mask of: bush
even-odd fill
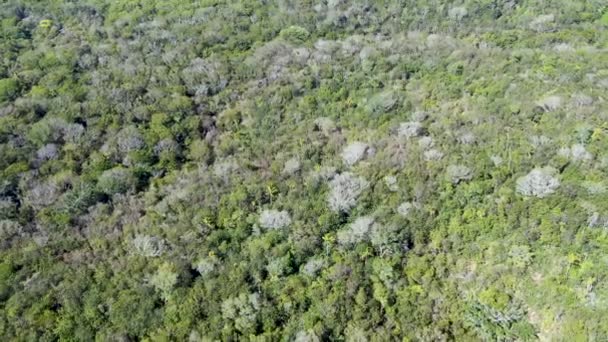
[[[65,130],[68,125],[63,119],[59,118],[49,117],[45,117],[44,119],[37,122],[31,126],[29,131],[27,134],[28,139],[33,143],[39,146],[43,145],[50,142],[56,142],[60,140],[63,136]]]
[[[52,180],[48,180],[42,183],[37,183],[25,194],[24,198],[24,202],[28,204],[35,209],[39,210],[52,204],[58,199],[61,194],[61,185],[56,182]]]
[[[608,189],[604,183],[602,182],[586,181],[582,183],[582,185],[588,192],[588,193],[593,195],[605,193]]]
[[[221,308],[223,318],[234,322],[236,329],[242,332],[248,332],[253,329],[257,320],[258,312],[260,309],[260,301],[258,293],[250,294],[243,293],[238,296],[229,298],[223,301]]]
[[[532,196],[542,198],[554,193],[560,184],[559,180],[553,176],[557,171],[550,167],[545,167],[543,168],[536,168],[531,171],[525,176],[518,178],[516,182],[516,188],[517,192],[524,196]]]
[[[579,93],[572,95],[572,105],[576,107],[584,107],[591,106],[594,102],[593,98],[590,96],[585,94]]]
[[[310,276],[315,276],[324,266],[325,268],[326,263],[323,259],[319,258],[311,258],[303,265],[302,270],[303,273]]]
[[[9,219],[14,217],[17,213],[17,204],[13,202],[10,198],[0,198],[0,219]]]
[[[410,202],[402,202],[397,208],[397,213],[404,217],[406,217],[410,215],[410,213],[416,209],[416,205]]]
[[[310,330],[304,331],[302,330],[297,333],[293,341],[296,342],[319,342],[321,341],[317,336],[314,331]]]
[[[409,138],[417,136],[421,134],[422,132],[422,124],[419,122],[404,122],[402,123],[401,123],[398,129],[398,135],[401,137]]]
[[[351,166],[355,164],[363,158],[368,148],[368,145],[362,142],[355,142],[348,145],[343,151],[341,155],[343,160],[346,165]]]
[[[123,155],[136,150],[142,149],[145,145],[143,138],[141,134],[137,128],[133,126],[128,126],[120,131],[116,136],[116,141],[118,152]]]
[[[389,112],[395,108],[398,104],[398,96],[395,92],[391,91],[384,91],[386,92],[379,93],[375,95],[369,99],[366,105],[367,110],[372,114],[377,115]]]
[[[57,146],[57,145],[50,143],[52,144],[46,144],[36,151],[37,158],[42,161],[45,161],[55,159],[58,157],[59,153]]]
[[[463,165],[449,165],[447,169],[447,177],[452,183],[457,184],[462,181],[467,180],[471,180],[473,176],[473,173],[471,169]]]
[[[74,186],[71,190],[64,195],[62,199],[63,208],[72,214],[78,214],[83,212],[90,206],[96,203],[98,199],[99,195],[95,190],[95,187],[90,184],[84,182]]]
[[[282,30],[281,30],[280,34],[281,38],[282,38],[289,42],[297,44],[304,42],[308,38],[310,34],[305,28],[298,26],[291,26],[287,28]]]
[[[314,124],[316,129],[320,131],[324,134],[328,136],[336,130],[336,125],[334,121],[329,118],[325,117],[320,117],[316,119],[315,118]]]
[[[104,193],[109,196],[120,193],[124,193],[130,190],[134,189],[137,183],[137,179],[130,170],[122,167],[117,167],[112,169],[104,171],[98,179],[97,188],[100,192]]]
[[[259,222],[262,227],[266,229],[278,229],[288,227],[291,223],[291,219],[289,214],[287,211],[269,210],[263,210],[260,215]]]
[[[328,204],[331,210],[339,212],[347,212],[356,205],[356,201],[360,194],[368,187],[369,183],[363,178],[355,175],[349,172],[345,172],[334,177],[329,183],[330,191],[328,198]]]
[[[189,159],[206,164],[211,160],[212,152],[211,148],[208,143],[204,140],[197,139],[191,142],[189,148],[190,149],[188,155]]]
[[[560,108],[562,104],[562,100],[561,97],[557,96],[549,96],[537,101],[537,106],[538,106],[545,111],[548,112],[554,111]]]
[[[159,268],[155,274],[149,279],[149,283],[155,287],[161,294],[164,299],[167,300],[171,292],[178,282],[178,277],[179,275],[176,271],[174,265],[169,263],[165,262]]]
[[[300,161],[296,158],[291,158],[285,162],[284,167],[282,171],[282,174],[288,175],[292,175],[299,171],[301,167]]]
[[[1,220],[0,221],[0,240],[6,240],[11,238],[15,236],[16,235],[20,234],[23,228],[19,223],[11,220],[3,219]],[[1,244],[4,241],[0,241]]]
[[[165,242],[161,238],[145,235],[137,235],[131,242],[134,251],[138,254],[145,257],[157,257],[163,254],[165,249]]]
[[[19,88],[18,83],[17,81],[13,79],[8,78],[6,79],[0,79],[0,102],[9,101],[14,99],[18,93]]]
[[[442,152],[436,149],[431,149],[429,150],[424,152],[423,155],[425,161],[436,161],[442,159],[444,155]]]
[[[455,7],[451,8],[448,12],[448,16],[452,19],[459,21],[466,17],[468,14],[468,12],[466,8],[462,7],[458,6],[460,7]]]
[[[560,149],[558,153],[561,157],[567,158],[574,162],[584,161],[588,161],[593,159],[593,155],[590,154],[582,144],[573,144],[570,148],[566,147]]]
[[[388,175],[390,176],[385,176],[383,179],[385,183],[385,184],[390,191],[394,192],[399,190],[399,185],[396,177],[394,176]]]
[[[199,259],[194,266],[197,271],[203,276],[207,275],[214,271],[218,265],[219,261],[217,257],[213,256],[210,256]]]
[[[370,231],[374,222],[374,218],[369,216],[358,217],[354,222],[352,222],[347,229],[339,231],[337,234],[337,239],[340,244],[345,245],[349,245],[357,243],[368,239]]]

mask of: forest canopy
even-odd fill
[[[608,16],[608,4],[603,0],[402,0],[398,1],[336,0],[310,1],[138,0],[6,0],[0,3],[0,336],[6,341],[608,341],[608,258]]]

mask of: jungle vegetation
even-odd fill
[[[195,0],[5,0],[0,3],[0,335],[2,341],[604,341],[608,336],[608,5],[605,0],[318,0]]]

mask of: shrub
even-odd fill
[[[543,168],[536,168],[526,175],[517,179],[516,184],[516,188],[517,192],[524,196],[532,196],[542,198],[554,193],[560,184],[559,180],[553,176],[556,172],[556,170],[550,167],[545,167]]]
[[[169,263],[165,262],[159,268],[155,274],[149,279],[149,283],[155,287],[161,294],[162,298],[166,300],[169,296],[171,292],[178,282],[178,277],[179,275],[176,271],[174,265]]]
[[[242,332],[250,331],[254,327],[257,320],[258,312],[261,308],[259,295],[257,293],[249,294],[243,293],[238,296],[229,298],[223,301],[221,306],[222,316],[225,319],[233,321],[236,329]]]
[[[48,19],[44,19],[40,21],[38,25],[40,29],[48,29],[52,27],[53,23],[53,21]]]
[[[600,23],[605,26],[608,26],[608,10],[606,11],[605,11],[599,20]]]
[[[365,61],[371,59],[376,59],[379,55],[377,50],[372,46],[364,46],[360,51],[359,53],[359,57],[361,61]]]
[[[392,91],[384,91],[386,92],[379,93],[375,95],[370,99],[368,101],[366,106],[369,112],[376,115],[386,113],[391,111],[397,106],[398,102],[398,96]]]
[[[560,52],[572,52],[576,50],[569,44],[565,43],[559,43],[561,44],[556,44],[553,48],[555,51]]]
[[[0,198],[0,219],[9,219],[14,217],[17,213],[17,204],[14,202],[9,198]]]
[[[43,183],[38,183],[31,188],[24,196],[24,202],[28,204],[34,208],[34,209],[39,210],[52,204],[58,199],[61,194],[61,186],[54,181],[50,180]]]
[[[473,173],[471,169],[463,165],[449,165],[447,169],[447,176],[450,181],[455,184],[458,184],[459,182],[472,179]]]
[[[307,177],[310,183],[316,186],[321,182],[323,182],[327,181],[331,179],[335,176],[336,172],[336,168],[328,166],[324,166],[317,169],[309,173],[308,177]]]
[[[362,142],[355,142],[348,145],[343,151],[341,155],[343,160],[346,165],[351,166],[355,164],[363,158],[366,151],[367,151],[368,145]]]
[[[429,114],[427,112],[423,111],[416,111],[414,112],[413,112],[411,117],[413,121],[417,122],[421,122],[425,120],[429,117]]]
[[[537,101],[537,105],[542,109],[547,112],[554,111],[560,108],[562,104],[562,100],[561,97],[557,96],[549,96]]]
[[[0,79],[0,102],[9,101],[13,99],[14,99],[18,92],[19,88],[17,81],[13,79],[7,78],[5,79]]]
[[[138,254],[145,257],[157,257],[163,254],[165,249],[165,245],[164,240],[160,239],[161,238],[145,235],[137,235],[131,242],[134,251]]]
[[[549,145],[552,141],[551,139],[543,135],[537,136],[539,135],[534,135],[529,137],[530,144],[536,149]]]
[[[583,124],[576,128],[575,132],[575,136],[576,140],[579,144],[588,144],[591,140],[594,134],[594,132],[598,131],[592,126],[591,125]],[[597,134],[596,137],[597,139]]]
[[[64,138],[67,142],[74,143],[78,143],[81,141],[83,134],[84,136],[85,129],[82,125],[78,124],[67,124],[64,130]]]
[[[435,145],[434,139],[432,137],[428,136],[423,136],[425,137],[421,137],[418,141],[418,145],[421,149],[426,150],[430,149],[431,148]]]
[[[35,144],[39,146],[51,142],[55,142],[59,141],[64,134],[65,130],[68,125],[63,119],[50,117],[49,118],[45,117],[44,119],[37,122],[31,126],[30,130],[27,134],[28,139]]]
[[[161,156],[172,156],[178,152],[179,152],[179,146],[177,142],[176,142],[172,139],[164,139],[162,140],[161,140],[155,145],[153,150],[156,155]]]
[[[314,257],[310,259],[306,262],[302,268],[302,272],[310,276],[315,276],[324,266],[325,268],[326,263],[323,259]]]
[[[462,134],[458,135],[459,136],[455,139],[461,144],[468,145],[475,143],[476,139],[475,135],[470,132],[463,132]]]
[[[466,17],[468,13],[467,9],[463,7],[453,7],[448,11],[448,15],[451,19],[459,21]]]
[[[285,162],[284,167],[282,171],[283,174],[287,175],[291,175],[299,171],[301,167],[300,161],[296,158],[291,158]]]
[[[213,256],[209,256],[199,259],[198,261],[194,266],[197,271],[203,276],[209,274],[215,270],[218,265],[219,261],[217,257]]]
[[[56,144],[47,144],[43,146],[36,151],[36,155],[39,160],[44,161],[55,159],[56,159],[59,153],[58,149]]]
[[[0,239],[3,240],[9,239],[21,233],[22,231],[22,226],[17,222],[11,220],[3,219],[1,220],[0,221]],[[1,244],[4,241],[0,241]]]
[[[93,185],[86,183],[82,182],[74,186],[69,192],[65,193],[62,199],[62,205],[64,209],[73,214],[77,214],[82,212],[86,210],[91,205],[95,204],[98,199],[98,194],[95,190]]]
[[[118,151],[123,155],[132,151],[138,150],[144,147],[145,145],[143,138],[139,131],[136,127],[132,126],[128,126],[120,131],[117,135],[116,140]]]
[[[215,60],[209,60],[200,58],[196,58],[191,61],[190,65],[182,70],[182,76],[187,86],[194,91],[197,97],[202,97],[215,94],[219,92],[227,86],[228,80],[225,76],[223,64],[219,61]]]
[[[232,173],[239,169],[238,163],[234,160],[230,158],[224,160],[216,162],[213,166],[213,171],[214,175],[218,177],[227,178]]]
[[[289,214],[287,211],[269,210],[264,210],[260,215],[259,222],[261,226],[266,229],[278,229],[288,227],[291,223],[291,219]]]
[[[122,167],[116,167],[109,170],[104,171],[98,179],[97,185],[97,189],[101,192],[111,196],[112,195],[120,193],[124,193],[132,189],[136,186],[137,180],[130,170]]]
[[[417,136],[421,134],[422,132],[422,124],[419,122],[404,122],[402,123],[401,123],[398,129],[398,135],[401,137],[409,138]]]
[[[296,342],[319,342],[320,340],[317,336],[313,330],[308,330],[306,331],[302,330],[297,333],[293,341]]]
[[[425,161],[436,161],[442,159],[444,155],[442,152],[436,149],[430,149],[432,150],[425,151],[423,154]]]
[[[530,28],[537,31],[546,31],[555,20],[555,16],[552,14],[548,14],[546,15],[541,15],[535,18],[530,24]]]
[[[405,217],[409,216],[409,215],[416,207],[413,203],[409,202],[402,202],[397,208],[397,213]]]
[[[560,149],[558,153],[562,157],[570,159],[574,162],[583,161],[588,161],[594,158],[593,157],[592,154],[587,151],[585,147],[581,144],[573,144],[570,148],[566,147]]]
[[[339,212],[347,212],[356,205],[356,201],[360,194],[368,187],[369,183],[363,178],[355,175],[349,172],[345,172],[334,177],[329,183],[330,191],[328,198],[328,204],[331,210]]]
[[[189,152],[188,156],[191,160],[207,164],[210,160],[212,155],[212,151],[209,143],[204,140],[199,139],[192,142],[189,147]]]
[[[280,31],[280,36],[287,41],[293,43],[301,43],[308,38],[310,34],[305,28],[298,26],[291,26]]]
[[[582,185],[589,193],[593,195],[597,194],[601,194],[605,193],[608,189],[605,184],[601,182],[585,181]]]
[[[394,192],[399,190],[399,186],[397,182],[397,178],[394,176],[385,176],[383,179],[385,183],[385,184],[389,190]]]
[[[572,95],[572,105],[576,107],[582,107],[591,106],[594,102],[592,97],[585,94],[578,93]]]
[[[370,231],[374,222],[374,218],[369,216],[364,216],[358,218],[350,224],[348,228],[337,232],[337,240],[340,244],[345,245],[349,245],[357,243],[368,239]]]
[[[490,156],[490,160],[492,161],[495,166],[499,166],[503,163],[503,159],[499,156],[495,155],[491,155],[493,156]]]
[[[336,125],[334,121],[329,118],[325,117],[318,117],[314,122],[315,128],[320,131],[325,135],[329,135],[336,130]]]

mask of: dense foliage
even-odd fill
[[[0,335],[3,341],[202,341],[213,340],[480,341],[608,341],[608,272],[605,252],[608,248],[608,4],[603,0],[474,0],[328,1],[118,0],[6,0],[0,3]]]

